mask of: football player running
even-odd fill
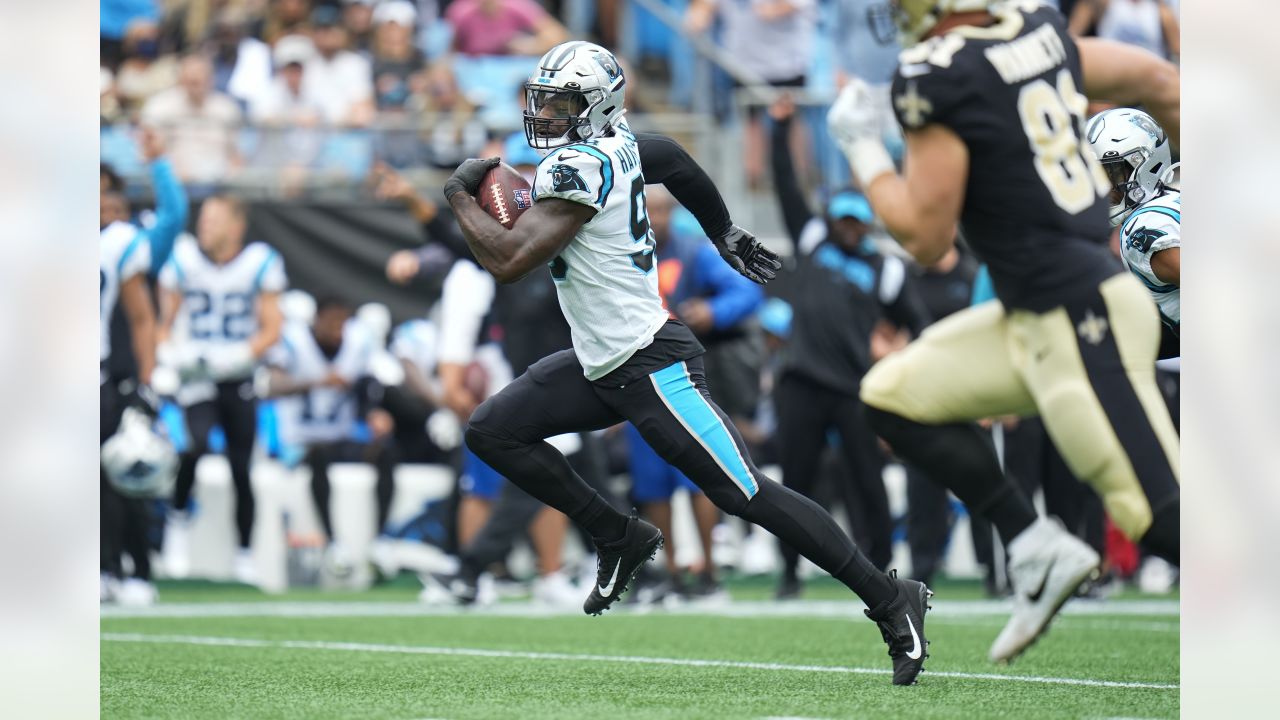
[[[190,445],[182,454],[165,542],[165,563],[170,573],[181,578],[188,568],[189,503],[194,484],[197,460],[208,451],[208,435],[214,425],[222,426],[226,439],[226,453],[236,491],[236,519],[239,547],[233,566],[238,581],[253,584],[255,575],[249,550],[255,511],[249,466],[256,433],[256,405],[251,376],[259,359],[280,340],[283,318],[277,302],[287,283],[282,259],[276,251],[260,241],[245,245],[246,211],[242,201],[230,195],[212,195],[203,202],[197,222],[197,239],[180,239],[159,277],[161,318],[158,351],[164,364],[176,366],[187,379],[177,397],[184,409]],[[168,342],[181,315],[187,336],[183,343]]]
[[[1172,163],[1168,137],[1162,128],[1146,113],[1132,108],[1117,108],[1100,113],[1089,120],[1086,137],[1112,183],[1109,198],[1111,225],[1120,227],[1120,252],[1125,266],[1144,284],[1158,308],[1165,332],[1160,354],[1161,361],[1177,362],[1180,332],[1180,191],[1169,186],[1177,166]]]
[[[612,53],[594,44],[573,41],[553,48],[540,59],[526,86],[525,132],[530,146],[548,152],[536,172],[533,205],[509,231],[482,210],[473,197],[486,173],[498,160],[466,160],[443,187],[474,257],[502,284],[549,265],[574,347],[545,358],[475,410],[465,438],[473,452],[533,496],[564,513],[591,534],[598,549],[598,578],[584,605],[585,613],[600,614],[621,596],[641,566],[664,542],[656,527],[612,509],[545,439],[560,433],[600,429],[628,419],[660,456],[683,472],[721,509],[764,527],[851,588],[868,605],[867,615],[878,624],[894,663],[894,684],[913,684],[926,658],[923,620],[929,591],[920,583],[880,572],[857,548],[823,508],[764,476],[751,460],[740,434],[711,398],[703,376],[702,347],[684,324],[671,318],[661,302],[637,141],[624,120],[625,77]],[[775,276],[780,260],[746,232],[732,226],[726,234],[710,234],[723,258],[744,275],[761,284]]]
[[[1085,141],[1082,54],[1060,14],[1033,1],[949,0],[896,0],[891,3],[904,47],[893,85],[893,103],[908,143],[904,171],[899,175],[881,141],[864,83],[849,82],[830,111],[828,124],[878,215],[900,244],[925,265],[934,262],[952,247],[959,222],[970,244],[989,265],[998,300],[961,311],[931,327],[905,349],[882,360],[865,376],[860,393],[876,429],[902,457],[951,489],[973,511],[991,520],[1008,546],[1015,612],[989,651],[993,661],[1010,661],[1030,645],[1080,584],[1098,566],[1099,556],[1053,521],[1038,517],[1027,496],[1003,475],[990,441],[973,421],[991,416],[1039,414],[1070,469],[1098,492],[1114,522],[1130,537],[1176,564],[1179,551],[1178,438],[1153,378],[1161,324],[1141,285],[1115,261],[1108,248],[1107,176]],[[1126,77],[1108,76],[1097,83],[1113,94],[1134,91]]]

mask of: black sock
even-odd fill
[[[1140,541],[1143,548],[1155,554],[1176,566],[1180,566],[1180,500],[1176,498],[1153,514],[1153,520],[1151,525]]]
[[[1035,521],[1036,513],[1029,499],[1002,472],[989,435],[972,423],[957,423],[942,425],[927,425],[912,421],[893,413],[866,406],[867,418],[877,433],[887,441],[897,455],[952,492],[966,505],[971,513],[984,517],[995,525],[1006,543],[1010,541]]]
[[[869,609],[873,609],[884,603],[893,601],[897,596],[898,589],[886,573],[877,568],[861,551],[855,549],[854,554],[844,569],[832,575],[857,594],[867,605]]]
[[[597,542],[614,542],[622,538],[626,533],[628,517],[620,513],[610,505],[597,493],[582,512],[571,518],[589,532]]]

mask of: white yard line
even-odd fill
[[[520,617],[577,616],[580,610],[550,607],[533,603],[505,603],[473,608],[427,605],[414,602],[326,602],[261,601],[229,603],[162,603],[148,608],[133,608],[108,605],[100,609],[103,618],[138,618],[161,617],[188,618],[213,617],[376,617],[482,615]],[[660,614],[752,618],[794,617],[799,618],[863,618],[862,605],[855,601],[740,601],[717,606],[684,605],[671,608],[639,608],[623,605],[610,613],[623,615]],[[1122,618],[1140,616],[1147,620],[1156,617],[1170,618],[1165,630],[1176,630],[1179,607],[1177,600],[1151,600],[1116,602],[1070,602],[1063,608],[1062,616]],[[1006,601],[976,600],[948,602],[936,599],[930,618],[1007,617],[1013,607]]]
[[[471,648],[459,648],[318,641],[274,640],[245,638],[123,633],[102,633],[103,641],[141,643],[356,652],[475,657],[570,662],[599,662],[817,673],[891,675],[888,669],[673,658],[514,651]],[[925,678],[938,677],[1006,682],[1130,689],[1178,690],[1180,686],[1175,684],[1107,681],[1091,679],[1012,675],[988,673],[940,672],[928,671]]]

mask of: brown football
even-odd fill
[[[521,214],[532,206],[532,195],[529,183],[509,165],[502,163],[487,172],[482,180],[477,200],[482,209],[509,230]]]

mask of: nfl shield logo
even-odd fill
[[[527,189],[515,189],[513,194],[516,206],[521,210],[526,210],[531,207],[532,203],[531,192]]]

